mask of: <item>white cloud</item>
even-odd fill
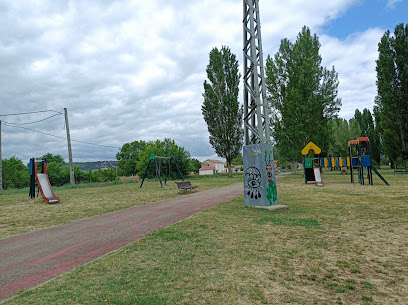
[[[384,32],[382,29],[374,28],[362,33],[358,33],[350,36],[345,40],[340,40],[334,37],[324,36],[320,36],[321,48],[321,52],[323,60],[323,65],[329,68],[334,65],[336,70],[339,74],[339,96],[342,100],[343,105],[340,112],[340,116],[347,119],[353,116],[356,108],[362,111],[365,107],[372,111],[376,94],[376,73],[375,69],[378,56],[377,46]]]
[[[402,2],[402,0],[388,0],[387,3],[387,8],[395,8],[396,4],[400,2]]]
[[[31,65],[31,69],[35,72],[39,72],[47,70],[50,66],[51,60],[47,59],[43,59],[45,60],[35,60]]]
[[[209,51],[216,46],[229,45],[241,62],[242,54],[242,2],[234,0],[219,1],[201,0],[182,1],[170,0],[153,0],[140,5],[140,1],[94,2],[75,0],[46,0],[27,3],[18,1],[3,2],[0,12],[0,113],[9,113],[68,108],[72,139],[119,147],[133,140],[152,140],[170,137],[197,157],[215,156],[208,142],[208,131],[201,112],[203,84]],[[340,75],[340,95],[343,99],[344,108],[342,115],[351,115],[353,102],[370,108],[373,98],[373,63],[380,30],[374,29],[342,41],[326,36],[321,36],[323,58],[326,66],[334,64]],[[260,1],[264,56],[275,53],[282,38],[295,39],[302,26],[307,25],[317,34],[327,22],[343,14],[356,0],[310,1],[290,0],[285,2]],[[15,154],[25,160],[32,156],[39,156],[49,152],[67,157],[66,141],[6,126],[3,130],[3,157],[7,158]],[[115,159],[116,150],[90,146],[73,142],[74,157],[77,161],[88,160]],[[63,116],[58,116],[48,121],[30,126],[34,129],[65,137]],[[30,120],[34,117],[6,118],[11,121]]]

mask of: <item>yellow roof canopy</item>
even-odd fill
[[[321,153],[321,149],[316,145],[312,142],[310,142],[303,148],[302,152],[301,150],[302,155],[307,155],[311,149],[312,151],[313,149],[314,154],[320,155],[319,154]]]

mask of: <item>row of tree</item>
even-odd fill
[[[173,140],[169,139],[151,141],[134,141],[130,143],[125,143],[117,155],[118,164],[118,168],[112,168],[100,170],[96,170],[81,171],[78,166],[74,166],[75,183],[85,183],[115,181],[120,176],[126,176],[143,175],[146,171],[150,156],[153,154],[156,156],[169,157],[173,156],[183,176],[193,172],[198,172],[201,166],[201,162],[196,159],[192,159],[189,152],[182,147],[177,146]],[[14,156],[9,159],[3,160],[3,189],[25,188],[29,186],[29,168],[21,160]],[[53,155],[48,153],[40,158],[47,160],[47,172],[51,185],[55,186],[59,186],[70,183],[70,172],[68,166],[61,155]],[[168,174],[171,179],[178,179],[179,175],[174,163],[171,161],[170,172],[168,167],[169,163],[169,159],[157,159],[159,169],[162,176],[164,177]],[[147,173],[148,178],[155,177],[156,173],[155,164],[152,164]]]
[[[198,172],[201,166],[201,162],[196,159],[192,159],[189,152],[182,147],[177,146],[173,140],[167,138],[163,140],[149,141],[134,141],[123,145],[120,152],[116,156],[118,161],[118,165],[121,175],[127,176],[138,175],[143,175],[147,169],[151,154],[161,157],[174,157],[175,160],[179,169],[184,176],[192,172]],[[170,161],[170,172],[168,168],[169,164],[169,159],[157,159],[159,169],[161,176],[165,177],[167,173],[173,179],[177,179],[179,176],[175,163]],[[156,174],[155,164],[151,164],[147,173],[147,177],[152,179]]]
[[[376,105],[374,111],[385,152],[393,163],[400,158],[404,161],[406,170],[408,167],[408,25],[400,24],[396,26],[393,36],[389,30],[385,32],[378,46],[379,58],[376,62],[377,80],[378,95],[375,101]]]
[[[284,163],[302,161],[301,150],[310,140],[318,145],[327,156],[348,156],[348,141],[364,135],[370,138],[372,160],[379,165],[385,153],[394,165],[400,158],[408,169],[408,25],[399,24],[395,29],[393,36],[387,30],[379,44],[379,58],[376,63],[378,95],[375,100],[373,115],[367,108],[361,112],[357,109],[353,118],[348,121],[337,117],[342,104],[338,96],[338,74],[334,67],[328,68],[322,66],[322,58],[319,52],[321,46],[317,35],[311,33],[309,28],[304,26],[293,43],[287,39],[282,40],[278,51],[273,57],[268,56],[266,62],[266,84],[270,106],[270,122],[278,160]],[[210,134],[210,142],[219,156],[224,157],[229,165],[242,148],[242,110],[238,103],[239,81],[238,62],[228,47],[223,46],[221,50],[214,48],[209,55],[209,63],[207,67],[207,78],[204,82],[204,100],[202,112]]]
[[[279,154],[283,159],[297,161],[301,160],[300,151],[309,141],[315,142],[329,155],[346,155],[347,141],[360,136],[366,136],[370,138],[372,160],[379,165],[382,158],[387,155],[395,167],[397,160],[404,160],[404,166],[408,169],[408,25],[399,24],[395,29],[394,36],[387,30],[378,46],[379,58],[376,62],[378,96],[375,99],[375,104],[373,115],[367,108],[362,111],[356,110],[354,118],[348,121],[336,118],[342,102],[337,98],[338,77],[333,66],[331,71],[321,66],[321,58],[319,54],[320,45],[316,35],[312,36],[308,28],[304,27],[293,44],[286,39],[282,40],[280,48],[274,58],[268,57],[266,67],[268,92],[271,100],[273,134]]]
[[[348,141],[356,139],[358,137],[368,137],[370,140],[370,154],[375,164],[379,165],[383,155],[383,151],[380,136],[378,129],[374,123],[374,118],[369,109],[364,109],[362,113],[357,109],[353,118],[347,121],[347,120],[337,117],[332,119],[330,125],[331,138],[332,140],[328,147],[328,149],[325,155],[330,156],[344,157],[348,156]]]
[[[14,156],[9,159],[5,159],[2,164],[3,184],[3,189],[12,189],[28,187],[30,182],[30,176],[28,164],[26,165],[17,157]],[[40,158],[47,160],[47,172],[51,185],[56,186],[61,186],[70,183],[70,173],[69,168],[62,157],[59,155],[53,155],[48,153]],[[111,169],[92,171],[93,170],[85,171],[81,171],[79,167],[75,165],[74,169],[75,181],[78,183],[104,182],[116,180],[117,176],[116,170],[112,168]],[[39,163],[38,167],[41,171],[41,166]]]
[[[364,109],[362,113],[358,110],[355,111],[355,115],[348,123],[349,133],[345,132],[345,128],[347,121],[335,118],[333,126],[334,144],[329,150],[329,153],[337,154],[340,150],[336,147],[340,142],[340,138],[345,139],[345,138],[352,139],[358,136],[365,136],[369,137],[371,154],[374,163],[379,164],[390,160],[392,167],[403,166],[408,170],[408,25],[398,24],[392,36],[389,30],[384,34],[378,46],[379,54],[379,58],[376,62],[377,82],[377,90],[378,94],[375,99],[375,105],[373,111],[373,115],[368,109]]]

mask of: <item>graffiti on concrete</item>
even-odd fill
[[[261,154],[261,150],[258,146],[257,148],[252,148],[252,155],[256,155]]]
[[[261,173],[259,169],[253,166],[249,167],[248,167],[245,173],[245,177],[247,194],[248,195],[252,198],[256,199],[261,198]]]
[[[267,192],[267,198],[270,204],[271,205],[272,205],[277,202],[277,190],[275,181],[274,177],[275,173],[274,172],[274,168],[272,164],[273,160],[271,160],[272,152],[273,151],[266,150],[265,153],[265,157],[266,169],[265,169],[268,182],[268,186],[266,190]]]

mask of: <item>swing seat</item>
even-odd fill
[[[186,193],[188,189],[189,190],[193,190],[198,191],[195,189],[199,186],[193,186],[190,181],[183,181],[181,182],[174,182],[177,184],[179,192],[181,193],[182,192]]]

